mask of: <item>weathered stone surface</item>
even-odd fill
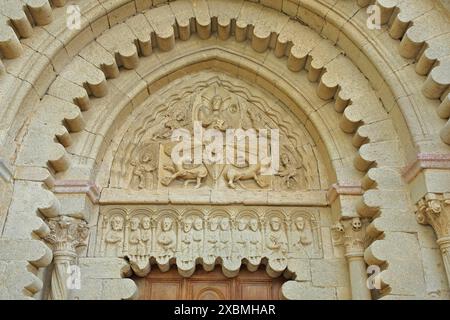
[[[64,16],[66,0],[6,0],[0,7],[0,299],[43,297],[41,276],[53,257],[42,239],[53,240],[54,266],[66,258],[54,243],[67,249],[73,243],[43,222],[60,221],[61,230],[77,231],[64,224],[76,218],[83,234],[90,226],[88,247],[69,253],[79,255],[84,286],[71,298],[88,299],[134,299],[137,286],[128,278],[132,271],[144,277],[154,262],[164,271],[174,262],[183,276],[191,276],[198,261],[209,271],[218,261],[227,275],[237,275],[244,258],[252,271],[266,258],[270,276],[295,276],[282,287],[286,299],[355,299],[355,283],[365,283],[363,252],[367,264],[381,266],[382,299],[450,299],[450,237],[448,228],[450,153],[449,55],[450,51],[448,9],[435,0],[379,0],[381,29],[368,29],[368,1],[281,1],[208,0],[194,1],[136,0],[80,1],[81,28],[70,29]],[[227,128],[280,129],[281,135],[280,174],[266,178],[262,173],[262,164],[242,166],[201,164],[196,167],[178,165],[171,159],[169,139],[175,129],[190,129],[197,120],[202,120],[205,128],[224,132]],[[354,222],[364,220],[366,238],[348,236]],[[348,253],[357,248],[359,261],[356,266]],[[218,223],[218,247],[214,247],[216,219]],[[341,188],[330,198],[333,182]]]

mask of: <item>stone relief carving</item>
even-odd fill
[[[365,248],[370,242],[370,240],[366,233],[366,227],[362,220],[358,217],[354,217],[350,219],[346,219],[336,223],[332,228],[332,237],[333,245],[338,246],[345,246],[345,253],[347,256],[351,256],[355,255],[359,256],[363,256]]]
[[[244,263],[257,267],[265,258],[272,270],[281,272],[285,269],[289,258],[322,258],[322,246],[320,234],[320,227],[314,214],[289,208],[274,211],[267,208],[235,208],[228,210],[212,207],[197,208],[165,206],[153,206],[149,209],[139,208],[115,208],[102,210],[97,248],[97,252],[103,256],[128,257],[134,270],[142,274],[148,270],[152,261],[164,267],[174,263],[178,265],[179,270],[191,272],[198,262],[210,267],[220,262],[228,270],[236,270]]]
[[[145,111],[127,132],[118,146],[111,169],[110,187],[119,188],[128,188],[136,190],[150,190],[170,188],[179,188],[196,189],[202,188],[217,189],[281,190],[290,191],[312,189],[321,189],[321,185],[326,185],[326,181],[320,181],[319,166],[323,166],[313,141],[303,126],[295,121],[287,109],[262,94],[258,96],[252,95],[257,90],[251,90],[247,85],[230,81],[227,77],[207,73],[191,84],[187,84],[168,95],[165,103],[146,108],[152,112]],[[175,129],[185,129],[192,133],[195,122],[200,122],[204,129],[214,129],[223,135],[224,151],[226,147],[226,129],[253,130],[257,133],[264,129],[278,129],[280,133],[280,168],[275,176],[264,176],[260,173],[271,164],[266,162],[252,165],[245,158],[244,164],[225,164],[226,161],[213,161],[200,164],[187,161],[182,164],[175,164],[170,158],[174,145],[170,138]],[[196,152],[195,147],[206,151],[207,145],[204,141],[202,146],[192,147],[192,153]],[[213,152],[214,158],[219,159],[219,155]],[[246,158],[250,155],[246,149]]]
[[[134,167],[133,171],[133,175],[134,181],[132,181],[132,187],[139,190],[144,189],[150,189],[154,187],[155,173],[157,169],[157,157],[154,151],[151,146],[147,146],[141,150],[138,160],[132,160],[130,165]]]

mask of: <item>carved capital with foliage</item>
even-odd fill
[[[86,221],[66,216],[59,216],[46,221],[50,229],[50,234],[44,239],[52,245],[55,256],[60,255],[76,255],[76,249],[81,246],[85,246],[88,237],[89,231]]]
[[[417,205],[416,218],[419,223],[425,225],[431,225],[435,231],[438,239],[442,239],[450,237],[450,193],[443,194],[439,194],[429,193],[423,198],[419,201]]]

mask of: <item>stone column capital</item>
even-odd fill
[[[436,233],[436,235],[439,240],[444,239],[450,239],[450,193],[439,194],[435,193],[429,193],[418,201],[416,211],[416,218],[419,223],[425,225],[431,225]]]
[[[50,233],[44,239],[52,245],[55,258],[58,256],[76,256],[76,249],[81,246],[85,246],[89,233],[89,229],[86,221],[66,216],[60,216],[46,220],[50,229]]]
[[[345,249],[345,256],[349,259],[357,257],[359,258],[364,256],[364,253],[366,241],[366,237],[365,226],[362,220],[358,217],[354,217],[349,219],[344,219],[339,222],[332,228],[334,233],[333,238],[335,245],[344,245]]]

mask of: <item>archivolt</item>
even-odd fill
[[[175,46],[175,38],[197,42],[194,32],[202,39],[209,39],[216,31],[219,39],[215,45],[224,47],[231,34],[239,41],[250,40],[252,49],[261,54],[271,47],[277,57],[287,60],[288,69],[296,73],[306,68],[308,80],[317,83],[317,95],[325,101],[332,99],[336,111],[344,113],[339,124],[344,132],[354,134],[353,143],[359,150],[355,158],[355,168],[368,173],[361,183],[366,189],[378,187],[377,190],[367,191],[358,209],[359,213],[371,216],[378,215],[372,227],[372,237],[377,238],[385,229],[378,227],[385,224],[380,197],[385,194],[379,172],[386,169],[368,169],[375,167],[398,169],[403,163],[401,156],[388,158],[382,156],[383,152],[397,153],[398,145],[397,136],[387,114],[366,81],[348,59],[333,47],[332,43],[322,39],[305,27],[285,16],[253,4],[244,5],[248,11],[242,16],[242,2],[234,2],[235,8],[227,2],[210,2],[211,8],[190,8],[192,14],[181,16],[182,11],[163,14],[167,7],[149,10],[146,29],[133,29],[133,22],[137,23],[144,16],[138,15],[123,24],[116,25],[92,42],[95,22],[100,22],[102,14],[90,11],[95,17],[89,26],[65,45],[70,57],[85,47],[75,58],[63,57],[60,45],[50,53],[54,69],[59,74],[54,81],[55,74],[51,73],[49,78],[43,71],[33,76],[39,80],[33,82],[39,95],[43,94],[50,83],[52,83],[47,95],[40,100],[38,113],[27,130],[22,148],[16,162],[18,166],[34,166],[46,168],[49,162],[49,168],[61,178],[71,177],[63,173],[69,168],[69,154],[63,147],[76,146],[81,136],[89,134],[84,128],[83,112],[95,113],[96,100],[88,97],[117,98],[117,95],[106,94],[108,85],[105,79],[119,77],[119,68],[134,69],[145,59],[152,59],[169,57],[175,53],[171,67],[161,66],[157,69],[150,69],[133,83],[138,83],[138,88],[118,104],[124,107],[120,112],[127,113],[127,107],[139,105],[147,95],[155,92],[157,88],[178,75],[169,71],[183,70],[180,65],[176,68],[178,50],[171,51]],[[114,16],[114,10],[109,11],[109,24],[114,24],[135,13],[134,2],[132,7],[125,1],[118,1],[115,8],[121,6],[122,17]],[[110,139],[110,132],[114,130],[113,121],[106,121],[108,130],[100,130],[90,137],[99,142],[96,149],[101,150],[104,146],[101,141]],[[47,203],[38,207],[45,216],[58,214],[58,200],[47,195]],[[252,70],[259,70],[253,74],[261,85],[266,84],[272,72],[255,66]],[[372,245],[368,252],[369,262],[384,265],[388,258],[374,252]],[[331,136],[326,125],[314,119],[313,113],[306,112],[321,134]],[[222,69],[233,66],[223,62],[228,60],[217,58],[215,64]],[[302,8],[311,13],[324,10],[319,9],[323,4]],[[267,57],[247,51],[243,45],[241,56]],[[282,88],[270,87],[280,97],[287,95]],[[375,241],[377,249],[389,244],[389,240]],[[338,19],[329,12],[330,21],[335,29]],[[396,193],[404,193],[403,185],[398,181]],[[248,69],[242,68],[243,75],[253,77]],[[42,71],[48,59],[40,57]],[[171,3],[172,8],[182,4],[187,2],[178,1]],[[33,178],[39,181],[49,180],[44,172],[43,177]],[[283,77],[294,77],[286,69]],[[151,54],[154,49],[168,53]],[[213,3],[217,3],[216,13],[212,13]],[[389,261],[390,267],[396,267],[396,261]],[[328,153],[332,153],[333,147],[327,146]],[[150,56],[140,61],[138,56]],[[218,50],[216,56],[221,56],[223,51]],[[298,101],[298,94],[292,101]],[[40,155],[34,158],[26,155]],[[53,143],[55,135],[58,143]],[[230,8],[219,7],[225,4]],[[182,64],[192,60],[188,58]],[[72,61],[66,66],[65,61]],[[184,72],[190,68],[185,66]],[[41,148],[36,151],[37,144]],[[94,155],[102,155],[100,151]]]

